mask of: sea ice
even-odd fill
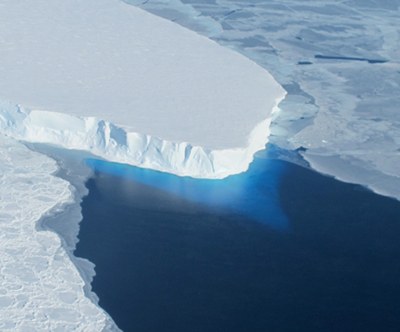
[[[41,154],[33,152],[14,140],[0,135],[0,294],[0,331],[90,331],[97,332],[108,326],[113,326],[109,317],[105,312],[88,298],[84,292],[85,283],[63,246],[60,239],[55,233],[38,229],[37,223],[39,219],[61,205],[71,202],[72,195],[69,183],[51,174],[58,170],[55,161]]]

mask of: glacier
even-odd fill
[[[52,143],[66,148],[83,149],[110,160],[177,174],[205,178],[219,178],[246,171],[254,153],[264,147],[268,139],[268,128],[274,113],[286,92],[265,69],[245,57],[187,29],[118,0],[52,1],[38,0],[33,7],[28,0],[15,1],[3,0],[0,15],[0,64],[1,132],[23,141]]]

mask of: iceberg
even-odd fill
[[[286,92],[267,71],[245,57],[187,29],[118,0],[37,0],[34,6],[27,0],[16,1],[4,0],[0,13],[0,46],[0,101],[0,131],[19,140],[54,144],[65,148],[86,150],[105,159],[182,175],[203,178],[221,178],[246,170],[256,151],[263,149],[268,140],[270,122]]]

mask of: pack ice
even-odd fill
[[[33,3],[28,0],[0,0],[0,131],[20,140],[55,144],[67,148],[86,150],[110,160],[193,177],[220,178],[246,170],[256,151],[264,147],[268,139],[271,116],[285,95],[285,91],[267,71],[243,56],[222,47],[210,40],[186,29],[117,0],[38,0]]]
[[[0,135],[0,300],[0,331],[78,331],[97,332],[105,329],[109,331],[116,330],[110,317],[89,298],[84,289],[86,281],[78,271],[59,237],[53,232],[37,229],[37,223],[43,216],[72,202],[73,190],[69,183],[53,175],[57,168],[56,162],[48,157],[30,150],[20,143]]]

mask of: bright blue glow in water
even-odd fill
[[[207,206],[225,210],[229,213],[237,213],[277,229],[286,230],[289,226],[288,221],[279,204],[278,187],[279,181],[285,169],[284,165],[272,162],[267,151],[257,156],[247,172],[229,177],[221,180],[213,180],[195,179],[187,177],[181,177],[165,173],[94,159],[86,160],[87,165],[95,171],[117,176],[162,190],[195,203],[200,203]],[[272,152],[274,148],[267,150]]]
[[[124,331],[168,332],[250,332],[280,332],[361,331],[365,332],[388,331],[397,332],[400,323],[399,288],[400,271],[398,261],[400,253],[400,206],[398,202],[372,193],[358,186],[343,183],[321,175],[306,168],[279,160],[266,160],[270,152],[258,155],[248,174],[242,174],[234,181],[199,181],[102,162],[90,161],[96,172],[86,184],[89,193],[82,202],[82,221],[75,256],[87,258],[95,264],[96,275],[92,283],[93,290],[100,297],[99,305],[104,308]],[[281,231],[287,219],[290,223],[290,231]],[[212,187],[213,183],[220,184],[225,188],[219,191]],[[228,183],[238,185],[229,191]],[[221,196],[233,192],[229,199]],[[253,220],[261,218],[262,223]]]

